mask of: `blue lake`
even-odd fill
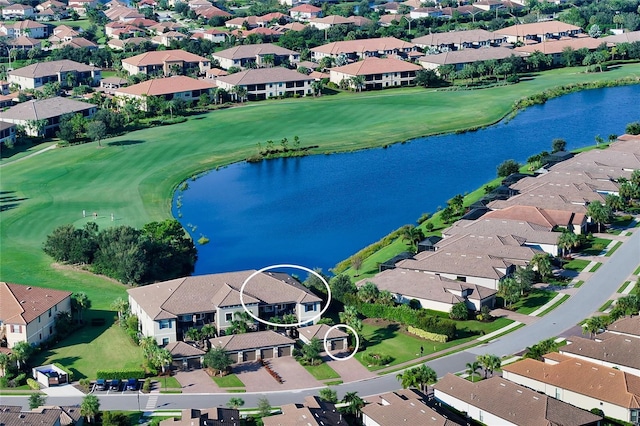
[[[569,150],[594,144],[594,135],[622,134],[627,123],[640,120],[640,85],[584,91],[552,100],[543,105],[530,108],[510,120],[476,132],[415,139],[407,143],[352,153],[272,160],[254,164],[240,163],[202,175],[195,181],[189,181],[189,189],[175,193],[172,211],[196,241],[202,234],[210,239],[210,243],[198,247],[199,255],[195,275],[247,269],[256,269],[275,264],[296,264],[311,268],[320,267],[326,271],[340,261],[405,224],[414,223],[423,212],[434,212],[456,194],[473,191],[496,176],[496,166],[509,157],[523,163],[530,156],[544,150],[550,150],[552,138],[564,138]],[[182,204],[179,213],[176,204],[178,195]]]

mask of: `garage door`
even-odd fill
[[[265,359],[269,359],[274,357],[274,349],[272,348],[268,349],[263,349],[262,352],[262,358]]]
[[[279,357],[286,356],[291,356],[291,347],[287,346],[288,347],[282,347],[278,348],[278,355]]]
[[[256,359],[256,351],[245,351],[247,352],[243,352],[244,361],[255,361]]]
[[[344,347],[343,340],[335,340],[331,342],[331,346],[332,350],[340,350],[344,349]]]

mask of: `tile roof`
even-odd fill
[[[213,346],[220,347],[229,352],[243,351],[248,350],[281,346],[287,346],[295,344],[294,340],[287,337],[272,330],[261,331],[239,334],[235,334],[213,338],[209,340]]]
[[[343,417],[333,404],[322,401],[316,396],[307,396],[305,400],[304,404],[286,404],[281,407],[282,414],[262,418],[264,426],[336,426],[347,425],[348,423]]]
[[[183,409],[181,414],[180,419],[172,418],[160,421],[160,426],[240,426],[242,423],[239,410],[219,407],[205,409]]]
[[[255,271],[244,271],[186,277],[127,290],[130,295],[150,317],[157,320],[161,319],[174,318],[178,315],[215,311],[218,306],[240,306],[239,291],[244,281]],[[266,273],[261,273],[252,278],[246,285],[244,295],[245,304],[257,303],[261,301],[266,303],[313,302],[321,300],[301,285],[289,283]],[[215,303],[225,303],[219,305]]]
[[[504,38],[503,36],[499,36],[494,33],[480,29],[474,29],[476,30],[454,31],[438,33],[434,33],[415,38],[411,41],[418,46],[435,46],[468,43],[482,43]]]
[[[503,372],[508,372],[511,381],[512,374],[542,383],[554,386],[623,407],[636,409],[640,409],[640,377],[629,374],[616,369],[606,367],[586,361],[569,358],[554,365],[531,359],[525,359],[502,367]]]
[[[540,43],[530,44],[514,48],[515,51],[529,54],[538,51],[547,55],[556,54],[561,54],[565,48],[569,47],[575,50],[583,48],[591,50],[595,50],[603,43],[602,39],[596,39],[589,37],[574,37],[557,40],[545,41]]]
[[[462,233],[443,239],[436,243],[436,251],[444,251],[470,254],[485,255],[495,258],[500,258],[514,261],[529,261],[536,254],[543,252],[539,248],[530,247],[525,245],[526,239],[513,234],[499,235],[492,234],[486,235],[471,233]]]
[[[353,21],[347,18],[337,15],[332,15],[320,18],[315,18],[310,21],[312,24],[314,23],[332,25],[344,25],[353,24]]]
[[[555,226],[567,227],[573,224],[579,225],[585,220],[585,215],[581,213],[574,213],[569,211],[545,209],[534,206],[515,205],[499,210],[494,210],[486,213],[483,217],[485,219],[497,219],[522,221],[544,227],[550,230]]]
[[[343,53],[348,54],[354,53],[375,52],[386,52],[398,50],[415,50],[415,45],[411,43],[391,37],[385,37],[381,38],[364,39],[333,42],[310,49],[314,52],[336,55]]]
[[[607,327],[607,330],[611,332],[624,334],[629,335],[633,337],[640,338],[640,316],[635,316],[631,317],[625,317],[618,320],[613,323]]]
[[[182,61],[187,62],[208,62],[208,59],[182,50],[177,49],[175,50],[168,50],[147,52],[128,58],[122,60],[122,62],[136,66],[145,66],[162,64],[166,62]]]
[[[235,86],[239,85],[243,86],[257,84],[264,84],[284,82],[303,81],[313,81],[313,78],[293,70],[281,67],[274,67],[272,68],[268,68],[250,69],[225,76],[221,76],[216,80]]]
[[[178,341],[167,344],[164,348],[169,351],[174,359],[190,357],[203,356],[206,352],[200,349],[182,341]]]
[[[329,339],[340,339],[348,337],[347,333],[338,328],[333,328],[327,337],[327,332],[331,326],[324,324],[317,324],[314,325],[298,328],[299,334],[304,336],[309,341],[314,338],[317,338],[323,341],[325,336]]]
[[[425,63],[441,65],[452,64],[461,64],[496,59],[503,59],[508,58],[512,55],[518,56],[522,56],[523,54],[506,47],[492,47],[488,48],[466,49],[461,50],[452,51],[431,55],[427,55],[419,58],[419,61]]]
[[[495,258],[485,255],[470,256],[465,253],[452,253],[445,250],[439,250],[435,252],[423,252],[418,254],[412,259],[402,260],[395,265],[399,268],[433,272],[434,273],[445,273],[486,278],[497,280],[505,276],[503,271],[513,263],[501,259]]]
[[[46,409],[42,409],[38,412],[26,411],[21,411],[21,407],[0,405],[0,423],[4,426],[54,426],[61,418],[62,410],[52,408]]]
[[[601,417],[527,388],[516,384],[497,376],[474,383],[449,373],[434,385],[435,392],[449,395],[463,402],[502,419],[510,424],[516,424],[520,426],[579,425],[590,425],[599,421]]]
[[[472,300],[483,300],[496,294],[496,290],[485,287],[453,280],[437,275],[420,271],[397,268],[395,269],[389,269],[379,273],[372,277],[361,280],[355,285],[359,287],[370,281],[377,286],[379,290],[385,290],[389,291],[393,294],[401,294],[409,298],[415,298],[436,301],[444,303],[455,304],[464,301],[464,297],[453,293],[461,293],[466,290],[471,292],[467,297]]]
[[[553,20],[551,21],[545,21],[534,23],[514,25],[497,30],[496,31],[497,34],[509,36],[524,36],[528,35],[551,34],[576,31],[581,31],[580,27],[562,22]]]
[[[212,57],[228,59],[249,59],[264,55],[271,55],[284,56],[297,55],[298,53],[271,43],[264,43],[260,44],[241,45],[213,53]]]
[[[299,5],[294,7],[290,9],[289,8],[289,12],[310,13],[318,13],[322,11],[322,9],[318,7],[308,4],[301,4]]]
[[[492,218],[486,215],[476,220],[460,220],[456,222],[450,227],[441,232],[448,237],[463,234],[472,234],[486,236],[509,235],[513,235],[524,238],[525,243],[532,244],[545,244],[556,245],[560,234],[552,231],[552,226],[548,227],[524,221]],[[443,244],[446,245],[446,237]]]
[[[400,72],[417,71],[423,69],[421,66],[402,60],[393,58],[387,58],[369,57],[360,61],[338,67],[332,68],[329,72],[337,72],[354,76],[363,75],[365,76],[375,74]]]
[[[71,292],[39,287],[35,287],[4,282],[0,282],[0,319],[3,323],[28,324],[42,314],[46,312],[51,308],[71,296]]]
[[[18,104],[5,111],[0,111],[0,122],[4,119],[19,120],[37,120],[57,117],[66,113],[79,112],[97,108],[95,105],[83,102],[60,97],[32,100]]]
[[[599,335],[597,340],[586,339],[582,337],[573,336],[568,339],[568,344],[560,348],[559,352],[566,355],[590,358],[595,362],[602,361],[620,366],[628,367],[640,370],[640,339],[605,332]]]
[[[431,408],[427,406],[422,396],[412,391],[397,391],[383,394],[373,397],[367,398],[369,403],[362,408],[362,413],[370,419],[380,426],[416,425],[435,426],[444,426],[463,425],[466,423],[458,423],[444,417]]]
[[[640,29],[639,31],[627,32],[620,34],[603,37],[600,40],[604,42],[613,44],[624,43],[631,43],[640,41]]]
[[[40,62],[10,71],[8,74],[21,77],[34,78],[39,78],[47,76],[57,75],[59,73],[63,73],[75,71],[78,72],[84,72],[99,71],[100,68],[69,60],[60,60],[56,61],[52,61]]]

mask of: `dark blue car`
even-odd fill
[[[110,389],[118,391],[120,389],[121,381],[120,379],[113,379],[111,382]]]
[[[134,390],[134,391],[138,389],[138,380],[134,378],[131,378],[127,380],[126,386],[126,390]]]
[[[107,389],[108,387],[108,385],[105,379],[97,379],[96,382],[96,389],[100,391],[103,391]]]

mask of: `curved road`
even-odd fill
[[[478,355],[487,353],[503,356],[519,352],[544,339],[560,335],[597,311],[633,272],[640,262],[640,231],[634,229],[633,235],[581,286],[579,290],[558,308],[533,323],[488,343],[428,362],[440,377],[449,372],[457,372],[463,370],[466,363],[474,361]],[[242,396],[247,407],[255,407],[259,398],[265,395],[273,406],[303,401],[305,396],[317,394],[317,389],[298,390],[262,393],[224,394],[160,394],[112,395],[100,396],[102,409],[113,410],[177,409],[199,407],[224,406],[231,396]],[[394,373],[361,381],[344,384],[336,387],[340,397],[347,392],[355,391],[364,396],[382,393],[398,389],[399,385]],[[55,397],[51,396],[47,398],[47,405],[72,405],[80,403],[81,397]],[[8,404],[28,406],[27,398],[0,396],[0,404]]]

